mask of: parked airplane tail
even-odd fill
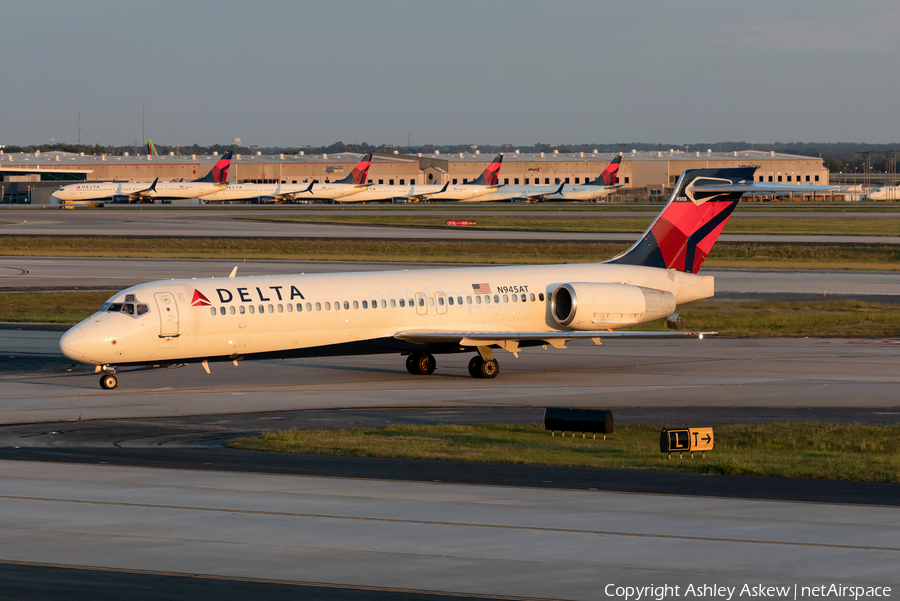
[[[621,155],[617,155],[606,167],[599,177],[589,183],[589,185],[598,185],[611,186],[617,184],[617,176],[620,165],[622,159]]]
[[[669,201],[638,242],[626,251],[608,262],[613,263],[666,268],[692,273],[697,273],[711,250],[742,195],[753,187],[753,176],[757,167],[687,170],[680,177]]]
[[[503,158],[503,154],[498,154],[486,168],[482,174],[476,179],[469,183],[473,185],[484,185],[495,186],[498,184],[499,176],[499,172]]]
[[[147,139],[146,142],[146,147],[148,154],[149,155],[154,156],[158,156],[158,153],[152,141],[153,140]]]
[[[367,183],[367,175],[371,164],[372,154],[367,152],[357,164],[349,175],[335,183],[355,185],[361,185]]]
[[[227,179],[228,171],[230,167],[233,151],[227,151],[216,163],[207,175],[202,178],[192,181],[200,182],[224,183]]]

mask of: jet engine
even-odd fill
[[[277,198],[273,196],[257,196],[254,204],[277,204]]]
[[[112,202],[116,204],[129,204],[131,198],[127,195],[113,195],[111,198]]]
[[[673,293],[666,291],[624,284],[606,283],[567,283],[561,285],[554,290],[551,297],[551,315],[558,324],[575,330],[599,330],[636,325],[669,316],[675,311],[676,303]]]

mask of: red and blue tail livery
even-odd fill
[[[227,151],[216,163],[207,175],[194,181],[199,182],[226,183],[228,172],[230,167],[233,151]]]
[[[491,162],[477,179],[469,183],[473,185],[483,185],[494,186],[498,185],[499,177],[499,172],[503,158],[503,154],[498,154]]]
[[[621,155],[618,155],[609,163],[595,183],[611,186],[617,184],[617,175],[620,165],[622,159]]]
[[[757,167],[687,170],[680,176],[669,202],[639,241],[626,251],[608,262],[618,264],[639,265],[677,270],[688,273],[697,273],[710,252],[741,197],[748,192],[757,194],[824,191],[835,189],[820,186],[776,184],[752,181]]]
[[[340,184],[363,185],[367,183],[367,176],[372,160],[372,154],[367,152],[357,164],[348,176],[336,182]]]

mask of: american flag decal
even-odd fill
[[[472,284],[473,289],[474,293],[479,294],[491,294],[491,286],[487,283],[479,283],[477,284]]]

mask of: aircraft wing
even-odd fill
[[[156,191],[156,185],[158,181],[157,177],[150,186],[146,189],[135,192],[129,194],[129,202],[136,202],[144,198],[150,197],[152,193]]]
[[[280,202],[283,202],[293,200],[299,195],[311,192],[313,187],[316,182],[314,181],[309,184],[306,189],[294,192],[286,193],[282,193],[271,195],[275,198]]]
[[[423,331],[405,331],[394,334],[396,339],[418,344],[451,344],[468,347],[498,346],[517,356],[519,346],[533,346],[549,344],[555,348],[565,348],[565,342],[588,339],[599,345],[602,338],[655,338],[688,337],[701,339],[707,335],[714,335],[718,332],[627,332],[593,331],[495,332],[446,332],[425,330]]]
[[[448,189],[449,183],[448,181],[440,190],[433,192],[426,192],[424,193],[407,195],[406,198],[413,200],[417,202],[429,198],[430,196],[444,192]]]
[[[554,190],[550,192],[545,193],[526,196],[526,198],[540,202],[545,200],[549,197],[553,195],[562,193],[565,183],[560,183],[558,187]]]

